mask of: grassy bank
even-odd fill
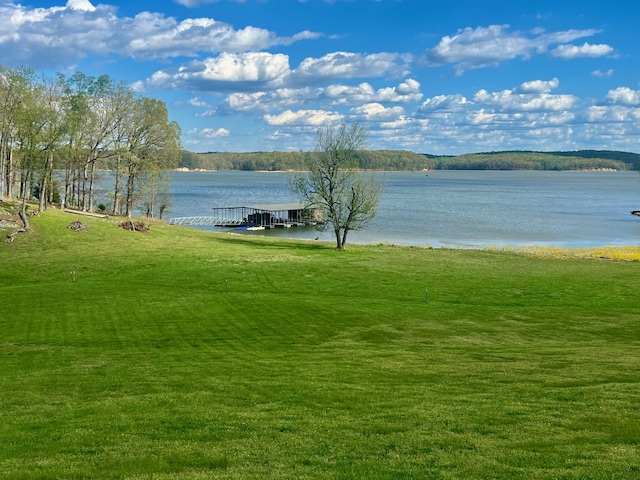
[[[385,246],[350,246],[346,252],[335,251],[330,244],[210,233],[155,223],[146,234],[116,228],[116,221],[75,217],[52,210],[31,220],[34,231],[0,247],[2,316],[0,331],[0,478],[23,479],[77,478],[138,479],[319,479],[480,478],[581,479],[640,478],[640,313],[638,295],[640,264],[636,261],[546,257],[510,252],[439,250]],[[77,218],[87,225],[86,233],[65,228]]]

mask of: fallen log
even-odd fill
[[[12,243],[14,239],[15,236],[19,233],[26,233],[28,230],[24,228],[21,228],[6,236],[8,237],[7,238],[6,241],[8,243]]]
[[[75,214],[87,216],[99,218],[108,218],[108,215],[104,214],[101,214],[90,212],[81,211],[72,209],[65,208],[64,210],[65,212]]]

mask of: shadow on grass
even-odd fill
[[[279,238],[272,238],[260,236],[246,236],[239,234],[229,234],[226,236],[221,235],[216,237],[217,242],[236,245],[241,245],[266,249],[279,249],[288,250],[293,249],[311,251],[338,251],[332,243],[323,241]]]

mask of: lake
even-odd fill
[[[361,244],[382,243],[410,246],[469,248],[492,246],[525,246],[592,247],[610,245],[638,245],[640,241],[640,218],[629,213],[640,208],[640,175],[636,172],[528,171],[434,171],[430,172],[387,172],[374,174],[384,185],[384,192],[376,217],[366,230],[350,232],[348,242]],[[289,190],[287,172],[216,171],[212,172],[173,172],[171,184],[174,202],[167,217],[211,215],[214,208],[299,201]],[[311,227],[294,228],[242,233],[296,238],[334,240],[331,230],[320,232]],[[193,227],[221,231],[234,231],[215,227]]]

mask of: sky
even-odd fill
[[[182,130],[182,148],[194,152],[300,151],[314,149],[318,129],[328,125],[359,123],[368,129],[368,147],[442,155],[511,150],[547,151],[592,149],[640,152],[640,2],[589,0],[117,0],[24,0],[0,0],[0,65],[12,68],[29,67],[45,76],[78,71],[96,77],[105,74],[126,83],[139,94],[163,100]]]

